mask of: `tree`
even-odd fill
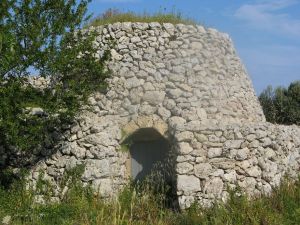
[[[260,102],[263,108],[264,113],[268,122],[283,124],[295,124],[300,125],[300,81],[295,81],[290,84],[288,88],[278,87],[274,89],[270,86],[269,86],[263,91],[259,97]]]
[[[34,67],[38,69],[43,68],[48,59],[57,54],[61,36],[68,32],[71,32],[79,28],[85,18],[85,14],[87,9],[87,5],[90,0],[80,0],[78,4],[76,0],[2,0],[0,4],[0,55],[0,78],[11,76],[20,76],[24,75],[29,67]]]
[[[109,75],[104,70],[104,62],[109,54],[105,54],[101,58],[96,55],[98,49],[95,49],[93,43],[96,33],[91,31],[87,32],[79,30],[86,18],[85,14],[89,0],[2,0],[0,4],[0,48],[1,52],[0,61],[0,168],[12,164],[20,166],[29,166],[38,159],[44,148],[52,150],[57,138],[65,125],[71,123],[75,115],[91,93],[104,90],[106,87],[104,79]],[[50,77],[53,81],[52,86],[42,90],[26,83],[28,71],[32,66],[43,76]],[[29,112],[33,108],[42,108],[43,115],[34,114]],[[15,155],[19,156],[17,161]]]

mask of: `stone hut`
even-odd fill
[[[32,170],[30,177],[34,183],[42,170],[45,178],[54,183],[69,169],[81,164],[86,164],[82,179],[83,183],[90,183],[104,197],[114,196],[131,179],[142,179],[150,173],[158,162],[163,162],[170,157],[172,172],[171,176],[172,184],[181,208],[189,207],[195,200],[208,207],[215,199],[225,200],[228,196],[227,190],[238,185],[250,195],[268,193],[277,186],[285,174],[296,178],[300,167],[300,128],[296,126],[284,126],[267,123],[253,87],[228,35],[214,29],[182,24],[136,23],[127,22],[107,25],[94,28],[99,34],[94,43],[99,47],[99,55],[103,54],[103,49],[110,49],[112,58],[107,65],[114,75],[108,79],[109,91],[105,94],[96,93],[89,98],[89,110],[84,111],[76,120],[76,124],[68,131],[60,149],[54,154],[39,162]],[[57,188],[56,196],[60,198],[64,191]],[[109,48],[111,39],[115,41],[115,45]]]

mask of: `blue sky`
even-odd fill
[[[132,11],[141,13],[145,11],[150,12],[154,12],[165,9],[168,11],[174,9],[181,12],[184,16],[192,18],[206,26],[213,27],[223,32],[229,33],[242,60],[245,65],[254,85],[255,89],[258,95],[267,85],[279,86],[280,85],[287,86],[293,81],[300,80],[300,0],[213,0],[92,0],[89,6],[88,12],[96,16],[100,14],[109,8],[116,8],[122,11]]]

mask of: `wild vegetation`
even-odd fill
[[[27,159],[31,160],[33,155],[38,155],[43,148],[50,149],[61,137],[60,133],[65,126],[70,124],[78,111],[91,93],[97,91],[105,91],[106,86],[105,79],[110,74],[105,70],[104,63],[109,56],[108,52],[100,56],[96,54],[96,50],[93,46],[93,41],[96,34],[91,32],[87,34],[80,30],[83,22],[88,18],[85,16],[88,0],[75,1],[53,0],[42,1],[38,0],[21,1],[17,0],[11,1],[5,0],[0,2],[0,48],[1,52],[0,59],[0,167],[0,184],[3,177],[7,177],[5,170],[7,166],[13,162],[19,166],[31,166]],[[28,81],[32,69],[37,73],[51,81],[49,86],[43,89],[32,86]],[[33,113],[32,109],[38,109],[41,113]],[[16,155],[20,156],[16,161]]]
[[[294,124],[300,125],[300,81],[295,81],[290,84],[288,88],[282,87],[277,87],[273,89],[272,86],[269,86],[260,94],[259,99],[263,109],[265,115],[268,122],[281,124],[285,124],[289,125]]]
[[[86,26],[97,26],[119,22],[150,22],[169,23],[176,24],[180,23],[187,24],[196,24],[196,21],[193,20],[183,16],[180,12],[176,12],[175,10],[170,11],[172,12],[160,11],[152,14],[144,12],[143,14],[139,14],[134,12],[124,12],[120,11],[117,9],[109,9],[102,14],[96,18],[90,21]]]
[[[107,201],[101,199],[99,195],[94,193],[90,187],[82,187],[79,179],[81,168],[75,168],[66,179],[70,181],[71,186],[61,202],[50,202],[47,198],[47,193],[51,193],[51,187],[47,182],[39,181],[35,192],[27,189],[24,180],[14,183],[10,189],[4,189],[0,186],[0,220],[4,218],[12,224],[52,225],[55,224],[76,224],[137,225],[147,225],[151,224],[170,225],[198,225],[202,224],[219,225],[223,224],[238,225],[295,225],[300,223],[300,179],[293,184],[287,180],[269,196],[263,196],[255,199],[249,200],[246,195],[237,195],[237,191],[231,191],[228,203],[216,202],[212,208],[202,208],[195,203],[191,208],[180,212],[170,206],[167,197],[168,187],[154,185],[149,180],[139,184],[130,184],[113,200]],[[46,197],[44,203],[37,203],[35,199],[36,194],[42,194]]]

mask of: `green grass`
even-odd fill
[[[147,225],[151,224],[160,225],[199,225],[201,224],[210,225],[300,225],[300,179],[295,183],[286,181],[270,196],[264,196],[250,201],[245,195],[239,197],[232,192],[230,196],[229,200],[226,204],[216,203],[214,207],[208,209],[204,209],[195,204],[188,210],[181,212],[177,212],[167,207],[164,191],[160,192],[156,191],[148,185],[142,185],[137,187],[132,185],[127,186],[114,201],[105,202],[92,192],[89,187],[83,188],[79,182],[71,182],[74,184],[61,203],[49,203],[45,205],[35,204],[33,200],[34,196],[32,192],[25,189],[24,183],[20,182],[15,184],[8,190],[0,189],[0,223],[4,216],[8,215],[12,216],[12,224],[52,225],[59,224],[69,225],[79,224],[90,225],[94,224],[117,225]]]
[[[150,22],[169,23],[176,24],[180,23],[187,24],[192,24],[192,25],[196,24],[196,21],[192,19],[185,17],[180,13],[173,10],[172,12],[159,12],[151,14],[148,13],[138,14],[134,12],[120,12],[119,10],[113,9],[109,9],[104,13],[87,24],[87,26],[98,26],[108,24],[112,24],[118,22],[143,22],[147,23]]]

